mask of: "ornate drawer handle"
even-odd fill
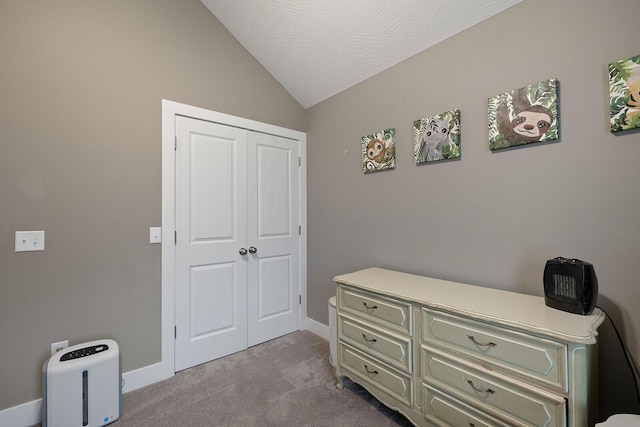
[[[497,344],[493,342],[483,343],[476,341],[477,340],[473,337],[475,336],[468,335],[468,338],[475,344],[479,346],[492,347],[498,346],[497,345]]]
[[[378,374],[379,372],[376,370],[370,370],[368,366],[369,365],[363,364],[364,367],[367,373],[374,375]]]
[[[367,303],[363,301],[363,304],[366,309],[371,312],[372,311],[378,308],[376,305],[371,306],[367,305]]]
[[[476,387],[471,379],[467,379],[467,382],[476,392],[481,393],[495,394],[495,391],[489,388],[485,389],[481,389]]]
[[[373,343],[377,342],[377,339],[373,338],[374,339],[368,339],[364,333],[362,333],[362,336],[365,341],[369,343]]]

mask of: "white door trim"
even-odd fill
[[[175,372],[174,353],[175,297],[175,247],[174,243],[175,221],[175,116],[180,115],[279,136],[300,141],[300,156],[302,160],[300,172],[300,211],[299,215],[301,228],[300,243],[300,269],[299,276],[301,301],[299,325],[303,329],[307,318],[307,253],[306,160],[306,133],[208,110],[163,99],[162,106],[162,237],[161,248],[162,252],[161,319],[161,360],[158,381],[173,376]]]

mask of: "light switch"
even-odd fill
[[[161,243],[161,227],[150,227],[150,243],[152,244],[157,243]]]
[[[36,251],[44,251],[45,247],[45,231],[15,231],[15,252]]]

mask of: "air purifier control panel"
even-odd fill
[[[95,345],[86,347],[72,351],[68,352],[61,356],[60,361],[61,362],[67,361],[89,356],[108,350],[109,346],[105,344],[101,344],[99,345]]]

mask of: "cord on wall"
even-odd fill
[[[628,365],[631,371],[634,383],[634,387],[636,392],[636,396],[639,404],[640,404],[640,390],[638,382],[640,375],[638,374],[638,370],[629,351],[626,346],[613,320],[609,314],[600,306],[595,306],[603,311],[613,327],[614,330],[623,350],[624,355]]]

